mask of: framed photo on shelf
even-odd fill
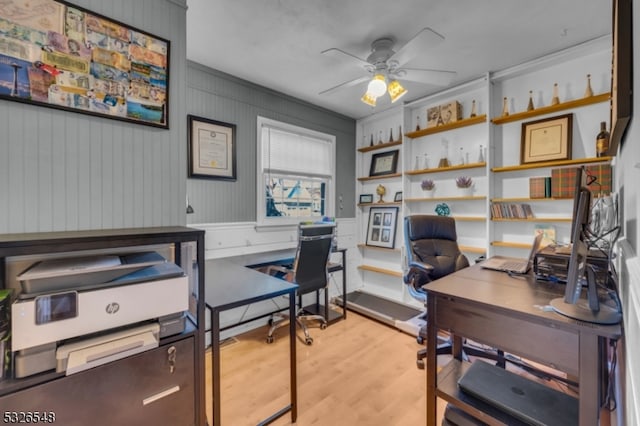
[[[522,123],[521,148],[521,164],[525,164],[558,160],[566,160],[571,159],[572,151],[572,122],[573,114],[567,114],[550,118]]]
[[[188,115],[189,162],[189,177],[228,180],[236,181],[236,143],[235,139],[236,125],[194,116]]]
[[[379,176],[390,174],[395,174],[397,170],[397,166],[398,160],[399,150],[393,150],[391,151],[374,154],[372,156],[369,175],[370,177]]]
[[[399,191],[395,193],[394,198],[394,202],[401,202],[403,198],[403,194],[402,191]]]
[[[359,199],[359,204],[368,204],[373,203],[373,194],[360,194]]]
[[[374,207],[370,209],[368,227],[367,232],[366,245],[387,248],[394,248],[398,209],[397,207]]]

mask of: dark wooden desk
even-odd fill
[[[270,276],[240,265],[224,260],[207,260],[205,264],[205,298],[206,306],[211,310],[212,380],[213,393],[212,397],[213,421],[214,426],[221,425],[220,364],[220,312],[283,295],[289,295],[289,312],[290,318],[296,318],[295,293],[297,285]],[[290,404],[259,424],[267,424],[291,411],[291,421],[295,424],[297,417],[297,384],[296,361],[296,321],[289,321],[290,345]]]
[[[583,323],[543,309],[551,299],[562,296],[565,286],[544,282],[536,282],[532,276],[522,277],[511,277],[505,273],[481,269],[481,265],[477,264],[433,282],[424,287],[428,293],[427,344],[426,373],[427,383],[427,425],[436,426],[436,398],[440,397],[457,406],[470,414],[491,425],[522,424],[514,419],[460,392],[457,387],[457,380],[470,365],[462,360],[462,338],[468,338],[559,370],[579,379],[579,425],[597,425],[600,414],[600,402],[603,396],[602,387],[606,382],[606,345],[608,339],[618,339],[622,333],[619,325],[605,326]],[[455,359],[437,374],[436,354],[437,332],[439,328],[452,332]]]

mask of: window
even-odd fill
[[[259,225],[279,224],[296,224],[301,221],[315,220],[334,215],[333,199],[335,180],[335,136],[330,135],[268,119],[258,116],[258,166],[258,188],[264,188],[257,191],[257,221]]]

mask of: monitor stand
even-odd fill
[[[586,267],[588,285],[587,292],[587,300],[580,299],[574,304],[568,303],[562,298],[558,298],[551,300],[550,304],[554,311],[567,317],[581,321],[604,325],[611,325],[620,323],[622,316],[619,310],[607,305],[603,305],[599,303],[596,284],[595,273],[592,267]]]

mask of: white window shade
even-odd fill
[[[294,174],[325,176],[331,176],[333,172],[333,145],[330,141],[297,134],[269,127],[262,127],[262,134],[263,147],[262,152],[262,163],[264,172],[283,172]]]

